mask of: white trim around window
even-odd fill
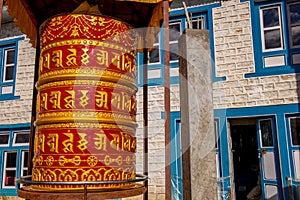
[[[290,32],[289,36],[290,42],[290,46],[293,48],[299,48],[300,46],[300,7],[300,3],[298,2],[295,2],[287,4],[288,17],[289,31]],[[290,8],[293,7],[295,8]]]
[[[0,132],[0,147],[5,147],[9,146],[10,138],[10,132]]]
[[[23,150],[22,153],[22,159],[21,172],[21,176],[25,176],[28,175],[28,161],[29,151],[27,150]]]
[[[12,145],[15,146],[22,146],[26,145],[27,146],[29,145],[30,133],[29,131],[23,131],[21,132],[14,132],[13,143]]]
[[[2,178],[3,176],[2,183],[2,188],[15,188],[16,186],[16,182],[17,164],[17,151],[5,151],[4,154],[3,173]]]
[[[289,120],[290,135],[291,139],[291,144],[293,147],[298,146],[299,148],[300,144],[300,137],[299,139],[300,131],[300,117],[290,117]]]
[[[159,31],[155,37],[155,41],[154,41],[152,49],[149,51],[148,52],[148,64],[159,64],[161,60],[160,45],[160,34]],[[154,61],[152,60],[153,58],[154,60]],[[154,55],[151,55],[152,54]]]
[[[275,5],[264,7],[260,7],[260,20],[261,30],[262,46],[262,50],[265,52],[280,50],[284,49],[283,35],[282,30],[282,22],[281,5],[277,4],[279,5]]]
[[[15,48],[17,47],[8,47],[10,48],[5,48],[4,51],[3,69],[3,83],[10,82],[12,82],[14,80],[15,72],[15,51],[16,53]]]
[[[174,21],[169,23],[170,33],[169,41],[170,47],[170,62],[177,62],[178,60],[179,59],[174,59],[173,60],[172,55],[175,55],[175,57],[178,57],[178,40],[180,36],[182,33],[181,21]],[[172,28],[173,25],[173,27],[178,26],[177,28]],[[175,50],[172,50],[173,49]]]
[[[204,20],[203,16],[198,16],[200,17],[192,18],[191,20],[193,30],[194,29],[204,29]],[[187,22],[186,23],[187,25]]]

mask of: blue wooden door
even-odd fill
[[[182,160],[181,162],[182,154],[181,146],[180,127],[180,120],[176,119],[173,128],[171,128],[171,174],[172,194],[172,200],[182,200]]]
[[[262,195],[262,199],[267,200],[282,200],[282,191],[280,173],[280,168],[278,158],[278,152],[276,132],[275,126],[275,122],[274,118],[270,117],[271,118],[263,118],[257,119],[257,123],[258,145],[258,153],[260,165],[260,176]]]
[[[288,179],[292,195],[294,199],[300,199],[300,116],[298,115],[296,116],[292,116],[288,118],[287,123],[287,127],[289,127],[289,132],[288,136],[289,146],[290,161],[291,171],[291,177]]]

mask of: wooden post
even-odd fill
[[[146,44],[146,30],[144,34],[144,35],[143,60],[143,147],[144,151],[143,158],[143,174],[146,176],[148,176],[148,54],[148,50]],[[144,184],[145,188],[146,186],[146,191],[144,194],[143,198],[144,200],[148,200],[148,180],[146,180]]]
[[[1,8],[0,17],[0,30],[1,28],[2,23],[2,19],[3,5],[3,0],[0,0],[0,10]]]
[[[35,132],[35,128],[34,123],[36,119],[37,93],[38,93],[36,88],[35,85],[38,80],[39,66],[40,47],[39,38],[39,32],[37,29],[36,53],[35,64],[34,77],[33,88],[32,103],[31,122],[30,135],[29,148],[28,167],[28,175],[32,175],[32,171],[33,165],[32,160],[34,156],[34,144]]]
[[[171,168],[170,135],[170,69],[169,64],[170,60],[169,35],[169,1],[165,0],[163,2],[163,19],[164,27],[163,25],[164,31],[164,94],[165,116],[165,196],[166,194],[165,199],[167,200],[171,200],[172,196],[171,195]]]

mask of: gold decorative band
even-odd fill
[[[125,74],[115,72],[106,70],[91,68],[83,68],[79,69],[66,69],[54,71],[51,71],[44,74],[41,74],[37,83],[38,88],[40,85],[48,83],[52,81],[58,81],[62,80],[75,81],[74,79],[78,80],[87,79],[87,81],[91,82],[91,80],[100,81],[109,81],[120,84],[126,85],[132,88],[136,88],[135,79]]]
[[[33,163],[36,169],[37,168],[46,167],[47,169],[60,167],[61,168],[76,168],[84,166],[95,167],[95,166],[100,167],[106,166],[113,167],[113,166],[118,167],[122,166],[123,167],[131,167],[135,165],[136,161],[135,155],[133,153],[132,155],[126,154],[118,154],[114,155],[110,153],[111,154],[101,154],[85,155],[87,154],[79,155],[80,154],[68,156],[69,155],[59,155],[55,154],[49,155],[37,156],[33,158]]]
[[[101,123],[99,122],[108,123],[113,123],[131,126],[131,127],[135,127],[137,126],[135,116],[126,115],[114,113],[100,112],[74,112],[68,111],[70,112],[62,112],[46,113],[38,114],[37,119],[38,120],[34,123],[37,125],[48,124],[59,123],[76,122],[77,121],[82,123],[83,122],[92,122]]]
[[[104,81],[96,80],[85,80],[78,79],[74,80],[67,80],[52,82],[37,86],[40,91],[43,90],[47,88],[53,88],[65,86],[78,85],[84,85],[97,87],[106,88],[111,88],[123,90],[128,91],[131,93],[136,93],[137,89],[136,85],[130,85],[130,87],[118,84],[118,83]]]
[[[123,180],[130,180],[136,178],[135,171],[135,167],[130,167],[110,168],[106,167],[96,168],[81,168],[74,169],[66,169],[58,168],[54,169],[40,168],[34,168],[32,171],[32,181],[41,181],[41,185],[35,185],[36,188],[48,188],[49,190],[53,189],[57,190],[58,189],[78,189],[84,187],[81,185],[43,185],[42,181],[43,182],[67,182],[90,181],[100,181]],[[122,183],[120,184],[112,184],[96,185],[92,185],[88,186],[88,189],[110,188],[119,188],[127,185],[131,185],[133,183]]]
[[[96,46],[109,48],[113,49],[118,50],[124,53],[130,54],[130,55],[135,57],[135,53],[133,51],[135,50],[135,46],[132,46],[132,48],[125,48],[122,46],[115,44],[111,43],[111,41],[106,42],[102,42],[98,40],[77,39],[76,39],[71,39],[73,40],[66,40],[55,42],[52,43],[46,46],[41,49],[41,54],[42,56],[43,52],[52,48],[59,47],[67,45],[83,45]]]
[[[38,131],[44,129],[87,129],[85,128],[92,129],[107,129],[109,130],[120,129],[124,131],[132,132],[132,134],[135,130],[135,128],[127,126],[114,124],[93,123],[89,123],[78,122],[74,123],[65,123],[53,124],[49,124],[41,125],[36,127],[36,131]]]

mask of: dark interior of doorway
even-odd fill
[[[238,200],[248,200],[247,196],[251,191],[259,189],[258,190],[261,194],[260,188],[258,185],[260,180],[259,175],[259,166],[257,138],[256,127],[255,122],[254,124],[240,125],[231,125],[232,150],[233,157],[234,173],[235,186],[236,198]],[[250,199],[260,199],[260,195]]]

